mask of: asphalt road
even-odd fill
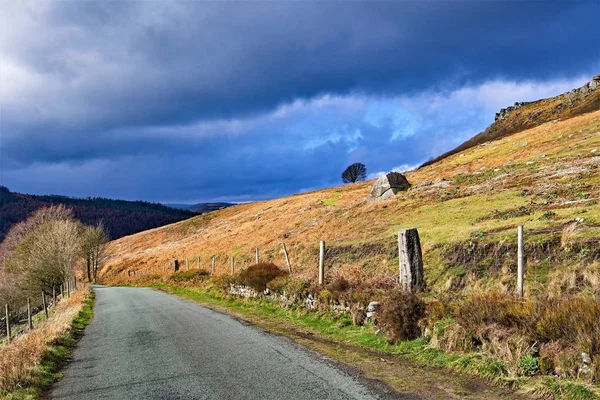
[[[289,339],[271,334],[189,301],[149,289],[95,287],[96,299],[94,320],[87,328],[62,379],[54,386],[49,395],[53,399],[345,399],[405,398],[390,392],[385,386],[362,378],[354,372],[316,353],[297,345]]]

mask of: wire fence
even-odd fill
[[[48,320],[50,315],[50,311],[57,305],[60,300],[71,297],[73,291],[77,290],[77,280],[74,278],[68,280],[62,285],[58,287],[53,287],[50,294],[40,289],[39,295],[34,297],[27,297],[27,301],[25,306],[21,305],[17,306],[9,304],[4,304],[1,311],[2,315],[0,319],[0,337],[2,337],[1,343],[8,344],[17,337],[30,331],[43,322]]]

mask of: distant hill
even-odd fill
[[[433,164],[452,155],[486,142],[499,139],[540,125],[552,121],[565,119],[600,109],[600,75],[595,75],[592,80],[581,87],[554,97],[531,102],[518,102],[511,106],[502,109],[495,115],[495,122],[484,131],[471,138],[456,148],[424,163],[421,167]]]
[[[201,214],[218,210],[229,207],[235,205],[235,203],[215,202],[213,203],[208,203],[186,204],[165,204],[166,206],[178,209],[182,209],[189,210]]]
[[[102,221],[111,239],[116,239],[121,237],[186,219],[196,215],[198,213],[188,210],[171,208],[161,204],[141,201],[129,201],[100,198],[89,198],[85,199],[54,195],[31,195],[12,192],[7,188],[0,185],[0,241],[2,241],[9,230],[15,224],[26,219],[31,213],[40,208],[51,205],[62,204],[73,209],[76,218],[87,224],[93,224]]]

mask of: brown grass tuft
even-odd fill
[[[27,384],[31,378],[31,372],[40,362],[49,344],[61,336],[70,329],[73,320],[82,308],[89,292],[86,287],[74,293],[70,298],[60,301],[53,311],[51,319],[37,327],[31,332],[16,338],[8,345],[0,346],[0,391],[10,391]]]
[[[417,295],[403,292],[399,290],[395,290],[387,296],[382,305],[381,311],[377,318],[381,329],[385,332],[387,340],[391,343],[396,343],[405,340],[417,339],[421,333],[419,325],[419,321],[424,317],[426,308],[425,304]]]

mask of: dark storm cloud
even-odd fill
[[[160,199],[260,198],[337,183],[340,168],[350,161],[366,161],[373,172],[401,165],[414,165],[485,127],[491,116],[487,106],[446,104],[447,109],[434,114],[397,106],[399,96],[427,108],[421,94],[449,93],[491,82],[569,82],[593,73],[600,60],[596,15],[600,10],[599,2],[292,2],[59,2],[14,3],[0,18],[4,34],[0,41],[2,57],[2,183],[33,192],[57,192],[56,186],[68,194]],[[386,120],[376,125],[365,120],[373,102],[384,103]],[[360,105],[335,105],[310,102],[328,95],[359,101]],[[279,118],[278,110],[303,98],[308,104]],[[399,108],[404,123],[393,122],[397,114],[386,109],[390,106]],[[89,184],[79,175],[93,176],[103,189]],[[393,130],[411,132],[391,141]],[[541,89],[535,93],[556,94]],[[381,103],[373,111],[381,113]]]

